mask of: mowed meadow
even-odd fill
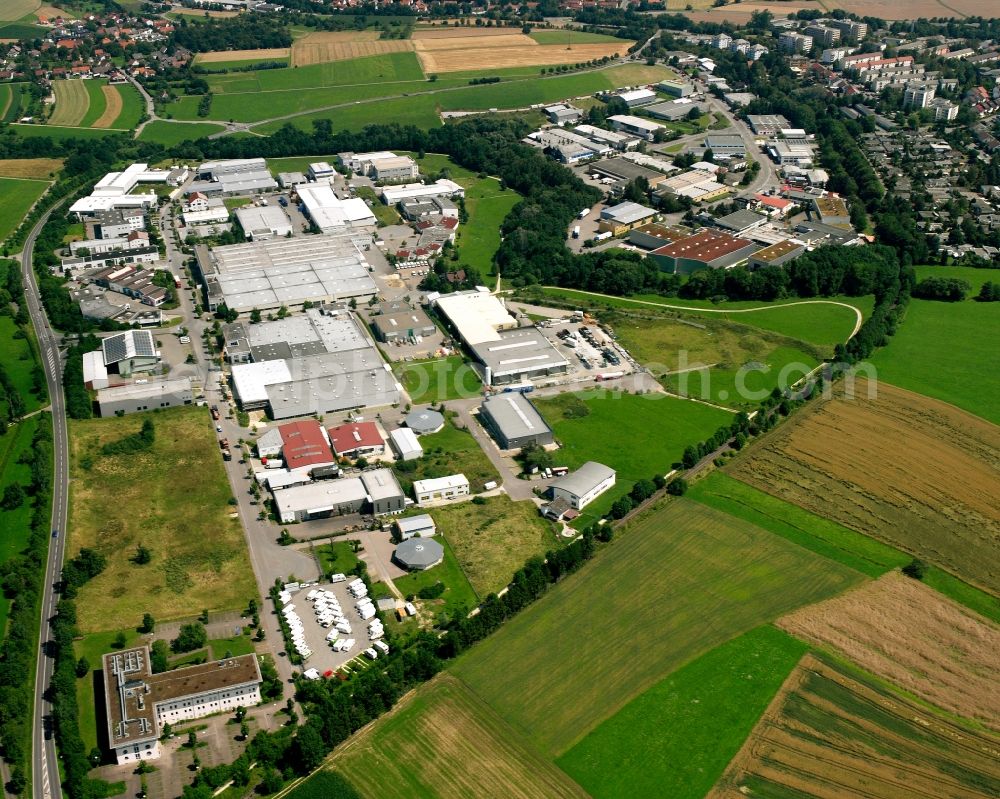
[[[72,127],[100,129],[131,130],[137,126],[144,109],[138,92],[129,84],[113,85],[102,79],[67,79],[52,82],[55,104],[48,124],[57,127]]]

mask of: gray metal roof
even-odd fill
[[[499,339],[470,345],[471,350],[480,362],[491,369],[494,378],[510,375],[526,374],[567,367],[568,362],[542,333],[533,327],[523,327],[515,329],[499,331]]]
[[[362,472],[361,479],[369,495],[374,500],[402,497],[403,493],[392,471],[386,468],[380,468]]]
[[[440,561],[443,557],[444,551],[442,545],[433,539],[427,538],[411,538],[399,544],[394,552],[394,558],[407,568],[426,568]]]
[[[578,469],[551,483],[551,487],[566,491],[576,496],[583,496],[609,477],[613,477],[616,473],[614,469],[598,462],[588,461]]]
[[[444,417],[439,412],[429,409],[411,411],[405,418],[406,426],[410,428],[417,433],[426,433],[435,431],[442,427],[444,423]]]
[[[510,439],[550,432],[550,428],[529,399],[519,392],[496,394],[485,398],[480,411],[490,417],[506,438]]]

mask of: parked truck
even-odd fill
[[[211,413],[212,419],[218,421],[220,418],[220,413],[217,405],[212,405],[210,409]]]
[[[572,234],[572,239],[579,239],[580,237],[581,229],[579,225],[575,225],[573,229]]]

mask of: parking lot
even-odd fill
[[[346,580],[334,583],[313,584],[291,593],[291,601],[277,611],[287,617],[291,626],[290,614],[294,613],[301,622],[302,639],[311,654],[304,658],[303,671],[315,668],[319,676],[327,676],[327,672],[334,672],[373,645],[369,633],[369,625],[375,620],[373,616],[365,620],[356,606],[359,601],[347,588],[356,578],[349,576]],[[353,641],[350,647],[336,652],[332,645],[335,641],[341,642],[341,647]],[[325,610],[327,614],[321,624],[319,617]]]
[[[570,376],[582,376],[593,377],[602,372],[614,372],[631,373],[635,367],[630,355],[595,323],[587,324],[565,320],[553,319],[546,323],[541,323],[539,327],[543,333],[570,362]]]

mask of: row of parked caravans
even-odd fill
[[[305,640],[303,623],[296,610],[294,604],[287,604],[282,609],[282,614],[290,630],[293,646],[295,650],[303,660],[307,659],[312,655],[312,651]]]

